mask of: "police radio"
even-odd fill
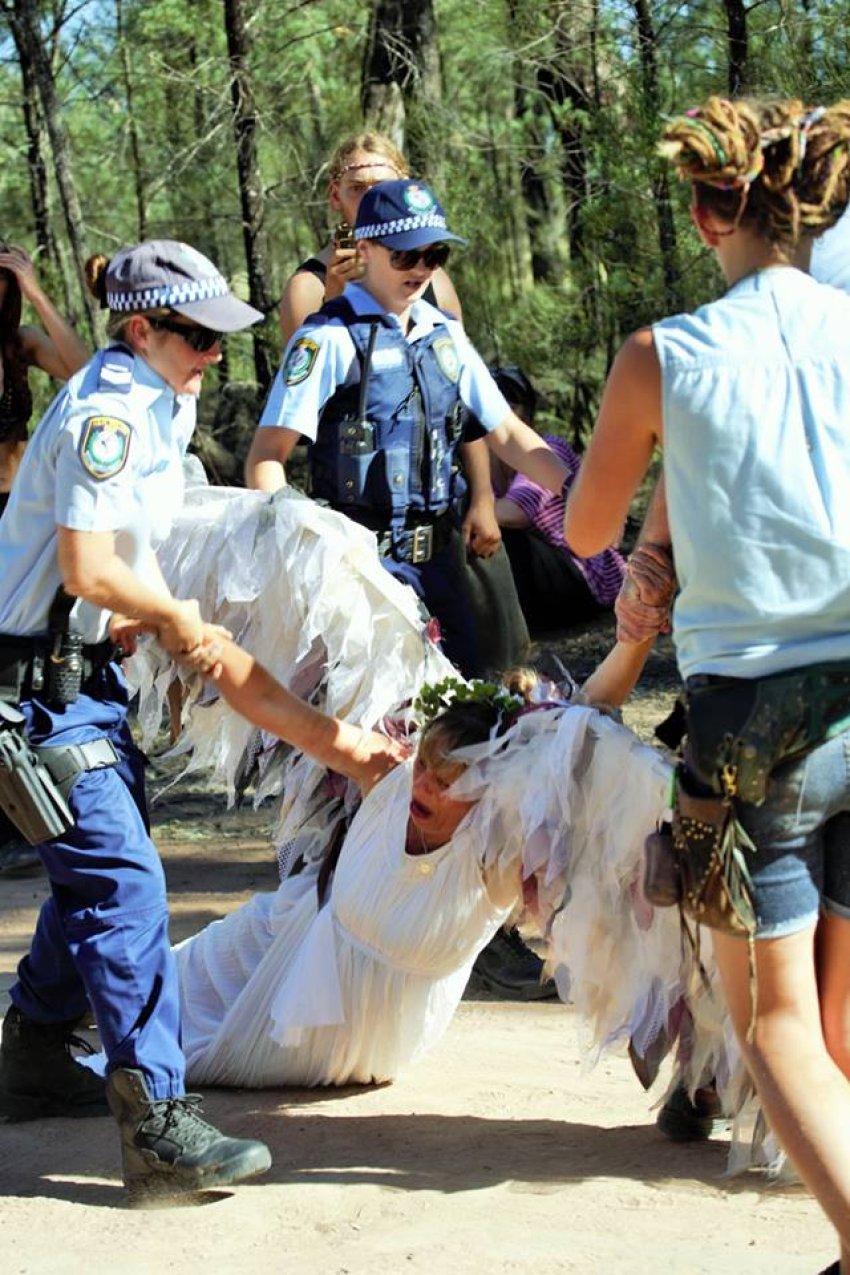
[[[375,449],[375,426],[368,418],[367,411],[369,383],[372,369],[372,358],[377,337],[378,327],[377,322],[371,322],[366,351],[362,366],[358,397],[357,416],[348,415],[341,422],[339,428],[339,451],[341,455],[353,456],[371,454]]]

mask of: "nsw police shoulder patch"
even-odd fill
[[[295,342],[286,358],[283,370],[284,383],[288,386],[292,386],[304,381],[310,374],[314,366],[319,349],[318,344],[310,338],[302,337]]]
[[[86,421],[80,445],[80,457],[84,468],[96,481],[113,477],[123,469],[129,453],[131,429],[127,423],[116,418],[105,416],[92,416]]]
[[[434,341],[432,348],[440,369],[447,378],[454,383],[458,381],[460,373],[460,363],[458,353],[453,340],[449,337],[442,337]]]

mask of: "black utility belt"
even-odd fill
[[[74,648],[69,652],[66,648],[67,642],[57,651],[56,642],[47,637],[26,637],[0,634],[0,698],[15,704],[31,695],[42,696],[58,674],[61,681],[70,671],[80,687],[118,656],[121,650],[109,638],[97,643],[83,643],[71,635],[63,635],[63,639],[71,638]]]
[[[389,528],[376,531],[379,554],[383,557],[390,557],[397,561],[418,565],[427,563],[449,543],[456,525],[453,511],[448,509],[430,519],[424,519],[411,526],[398,529]]]

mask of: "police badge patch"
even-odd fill
[[[406,205],[412,212],[423,213],[431,210],[435,204],[434,198],[428,189],[416,184],[411,184],[403,191],[403,199]]]
[[[444,375],[455,384],[459,379],[460,367],[459,356],[452,338],[446,337],[435,340],[432,347],[439,366]]]
[[[80,447],[80,455],[83,466],[90,475],[98,481],[113,477],[123,469],[128,456],[131,436],[131,427],[126,423],[116,418],[104,416],[95,416],[87,419]]]
[[[315,363],[319,348],[318,344],[310,338],[299,338],[292,347],[286,359],[283,372],[284,381],[287,386],[292,386],[304,381],[310,374]]]

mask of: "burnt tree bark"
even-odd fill
[[[655,161],[652,172],[651,186],[656,215],[659,247],[661,252],[666,307],[671,314],[684,308],[677,258],[677,239],[667,172]],[[650,0],[633,0],[632,5],[636,21],[645,119],[648,127],[655,133],[660,116],[660,98],[657,42]]]
[[[273,303],[269,286],[268,254],[265,231],[265,198],[258,158],[258,136],[259,128],[249,64],[250,39],[249,20],[252,6],[245,0],[223,0],[230,78],[233,126],[236,142],[236,158],[244,244],[248,272],[250,303],[267,315],[272,311]],[[255,326],[252,331],[256,379],[263,390],[268,388],[273,374],[269,348],[263,332]]]
[[[730,97],[736,97],[746,93],[749,87],[749,53],[747,19],[748,10],[742,0],[724,0],[727,26],[728,64],[728,88]]]
[[[58,190],[75,269],[79,278],[83,278],[87,254],[85,225],[74,177],[70,142],[64,122],[50,55],[40,27],[38,7],[34,0],[13,0],[12,4],[5,4],[5,11],[17,48],[24,50],[30,66],[50,144]],[[95,303],[84,286],[81,293],[83,312],[89,339],[93,347],[98,343]]]
[[[362,70],[361,103],[367,124],[388,134],[400,148],[406,148],[413,171],[438,180],[442,148],[433,116],[441,103],[442,83],[433,0],[373,0]]]

